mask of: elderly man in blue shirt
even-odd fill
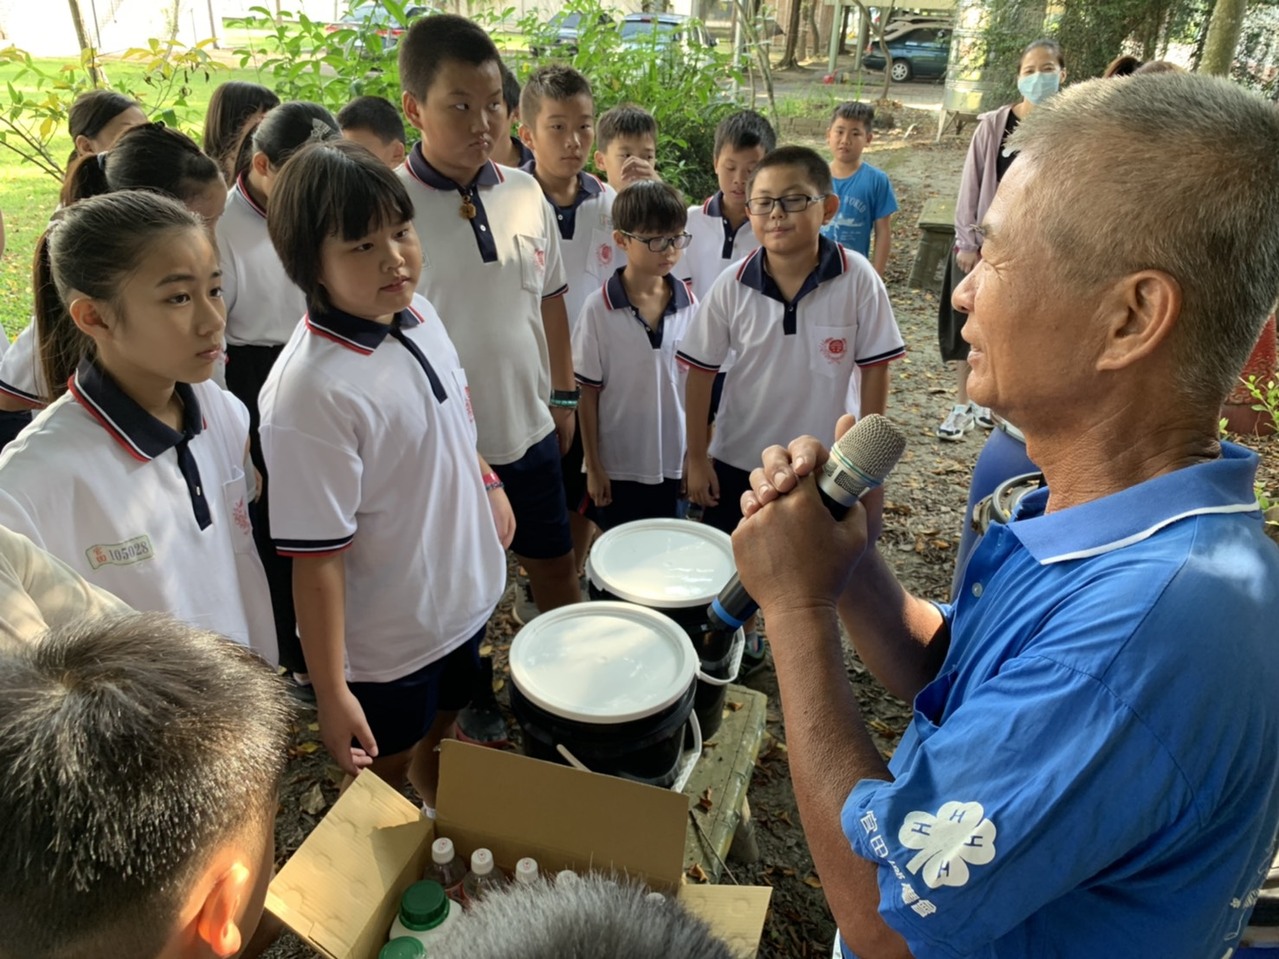
[[[906,593],[868,537],[862,509],[837,524],[821,506],[811,475],[827,453],[811,436],[765,451],[733,540],[743,584],[762,606],[778,675],[794,784],[804,827],[847,957],[1112,957],[1222,959],[1233,951],[1274,851],[1279,813],[1279,550],[1265,538],[1253,488],[1256,454],[1218,439],[1219,408],[1243,366],[1279,287],[1279,110],[1226,81],[1187,74],[1077,84],[1035,111],[1014,134],[1019,155],[982,224],[983,260],[953,295],[969,316],[970,396],[1021,426],[1048,487],[1024,498],[1012,522],[986,533],[951,604],[934,604]],[[862,661],[888,689],[914,704],[914,720],[887,765],[868,736],[845,670],[839,632],[841,618]]]

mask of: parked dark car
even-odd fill
[[[622,50],[638,48],[648,44],[655,44],[658,48],[676,51],[685,56],[691,55],[695,58],[699,52],[716,46],[717,41],[708,31],[704,24],[685,15],[660,13],[631,13],[622,20],[620,32]]]
[[[885,42],[891,57],[890,75],[893,81],[902,82],[917,78],[939,78],[945,76],[949,55],[951,32],[950,28],[920,27],[903,33]],[[883,52],[877,42],[872,41],[863,57],[863,66],[873,70],[882,70],[886,66]]]
[[[360,55],[374,55],[380,52],[373,47],[372,36],[380,38],[384,52],[395,47],[400,37],[407,29],[407,23],[402,24],[394,20],[391,14],[381,2],[373,1],[355,4],[341,20],[327,25],[326,30],[330,33],[341,31],[358,31],[360,35],[348,43],[348,53]],[[415,19],[440,12],[436,8],[428,6],[406,6],[405,11],[405,20],[410,23]]]
[[[531,41],[528,48],[532,56],[537,57],[545,55],[562,55],[570,58],[577,53],[582,24],[582,14],[577,12],[562,12],[551,17],[544,27],[544,31]],[[613,18],[607,13],[599,13],[599,23],[602,27],[613,25]]]

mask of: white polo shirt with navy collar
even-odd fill
[[[479,451],[491,465],[512,464],[555,429],[548,406],[551,390],[549,355],[541,312],[542,300],[563,296],[567,289],[556,221],[537,181],[525,172],[487,162],[465,189],[435,170],[425,159],[418,144],[397,173],[404,181],[416,211],[414,223],[422,246],[423,266],[417,290],[435,307],[469,375],[479,437]],[[462,213],[464,191],[475,211],[469,220]]]
[[[71,380],[69,391],[49,406],[0,454],[0,524],[26,535],[88,580],[138,610],[164,612],[193,625],[225,635],[274,663],[277,657],[275,627],[265,575],[253,541],[248,510],[251,482],[244,469],[249,417],[243,403],[211,382],[175,387],[185,412],[181,432],[148,414],[91,361],[84,360]]]
[[[787,301],[765,268],[766,251],[758,249],[718,278],[699,306],[679,351],[679,358],[699,369],[716,373],[731,350],[737,357],[725,383],[710,449],[711,456],[744,471],[759,465],[761,450],[773,444],[784,445],[804,433],[831,439],[837,418],[845,412],[860,415],[860,368],[886,363],[905,354],[904,344],[883,283],[867,261],[821,236],[818,249],[818,263],[792,301]]]
[[[686,374],[675,357],[697,303],[684,281],[667,276],[671,296],[657,329],[650,329],[629,301],[619,268],[603,287],[589,295],[573,337],[575,376],[583,386],[599,390],[598,442],[601,465],[610,479],[652,484],[681,477],[685,446],[684,393]]]
[[[565,303],[571,332],[575,329],[583,306],[589,294],[597,290],[624,261],[624,255],[613,241],[612,205],[618,193],[594,175],[581,171],[578,175],[579,189],[574,201],[567,206],[559,206],[547,195],[558,231],[568,290],[565,295]],[[535,176],[536,160],[521,165],[523,171]]]
[[[723,196],[721,190],[709,198],[702,204],[689,207],[686,231],[692,236],[676,272],[689,281],[694,295],[700,299],[705,298],[714,282],[725,269],[759,247],[759,241],[752,228],[749,218],[734,230],[722,209]]]
[[[33,319],[15,338],[0,358],[0,392],[25,402],[42,404],[47,393],[44,384],[44,378],[38,344],[36,325]]]
[[[409,674],[456,649],[485,625],[505,587],[506,567],[480,470],[466,374],[436,311],[419,295],[389,326],[336,311],[305,317],[281,353],[259,395],[261,442],[272,483],[271,530],[278,551],[296,557],[342,554],[345,568],[346,677],[349,681],[387,682]]]
[[[225,212],[217,222],[216,233],[223,276],[221,281],[227,313],[225,337],[228,345],[278,346],[286,342],[306,310],[305,295],[288,277],[268,234],[266,212],[250,195],[242,175],[229,191]]]

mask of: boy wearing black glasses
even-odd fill
[[[687,211],[679,191],[661,181],[643,180],[622,189],[613,206],[614,241],[626,255],[626,265],[616,270],[603,286],[588,296],[572,334],[575,376],[583,389],[578,411],[584,450],[590,513],[602,530],[634,520],[676,516],[684,452],[683,373],[675,356],[697,303],[686,283],[671,275],[691,237],[686,231]]]
[[[678,354],[689,367],[685,399],[688,453],[686,485],[690,500],[704,508],[704,521],[731,534],[741,517],[740,495],[750,488],[749,473],[766,447],[810,434],[830,443],[837,418],[846,411],[858,416],[885,411],[889,385],[887,362],[904,355],[904,345],[882,281],[864,257],[854,255],[820,233],[839,208],[828,164],[815,151],[788,145],[768,153],[755,168],[747,190],[746,210],[761,247],[719,277],[702,301]],[[712,441],[707,422],[714,376],[731,352],[737,355],[725,381]],[[747,670],[763,663],[763,647],[748,628]],[[878,523],[875,501],[870,503],[873,530]]]

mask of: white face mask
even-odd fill
[[[1018,81],[1018,90],[1025,99],[1036,105],[1044,102],[1059,91],[1060,85],[1060,73],[1056,71],[1036,73],[1020,77]]]

